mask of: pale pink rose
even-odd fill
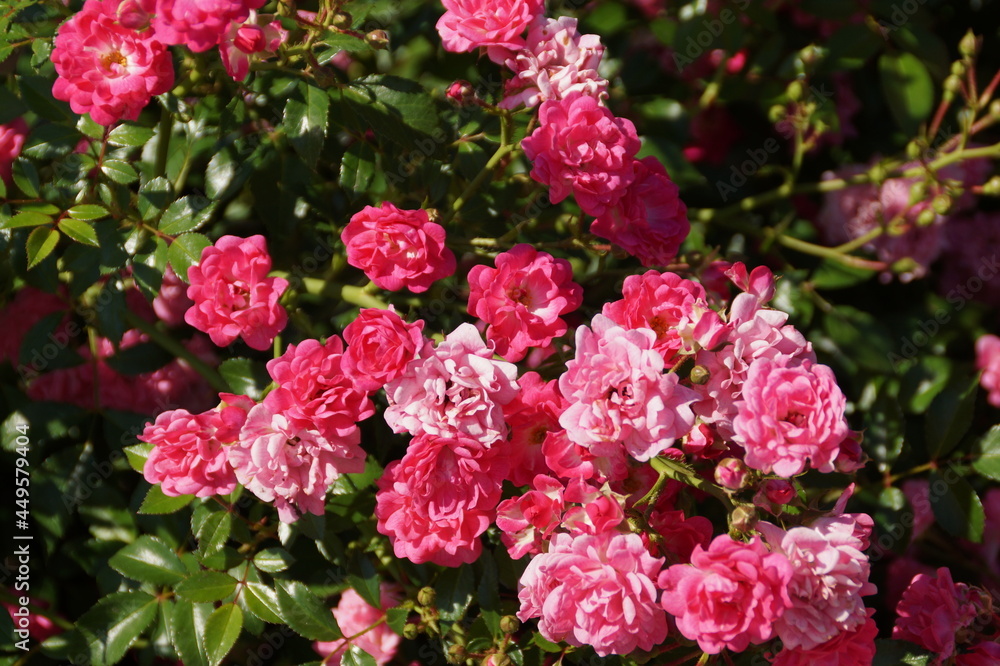
[[[486,337],[494,346],[497,354],[513,363],[522,360],[530,348],[548,346],[553,339],[567,333],[567,324],[560,316],[578,309],[582,302],[583,289],[573,281],[572,267],[567,260],[554,258],[547,253],[536,251],[530,244],[518,244],[508,251],[500,253],[495,259],[496,269],[483,265],[477,265],[471,268],[468,275],[470,290],[468,313],[489,324]]]
[[[271,269],[271,259],[263,236],[257,235],[245,238],[227,235],[203,250],[199,265],[188,268],[189,285],[187,295],[195,304],[185,313],[185,321],[197,329],[209,334],[214,344],[224,348],[240,336],[252,349],[263,350],[269,349],[274,339],[284,328],[287,322],[287,313],[278,301],[288,285],[287,279],[266,277]]]
[[[712,539],[714,528],[710,520],[701,516],[685,517],[684,512],[680,510],[657,510],[650,511],[648,522],[653,534],[659,535],[660,539],[649,539],[651,552],[661,552],[669,563],[689,563],[695,547],[708,548]],[[644,539],[648,539],[649,534],[643,533]]]
[[[12,164],[20,154],[29,129],[24,120],[19,117],[6,124],[0,125],[0,178],[8,187],[12,181]]]
[[[742,400],[738,406],[739,414],[733,419],[734,439],[746,449],[745,462],[752,468],[786,477],[794,476],[809,467],[824,472],[832,472],[842,444],[850,433],[845,417],[846,399],[837,384],[832,370],[827,366],[791,357],[779,357],[775,359],[761,358],[751,364],[742,388]]]
[[[348,264],[364,271],[367,277],[379,287],[391,291],[398,291],[405,288],[415,293],[425,292],[435,281],[453,275],[456,267],[456,257],[445,244],[445,229],[438,224],[430,221],[427,211],[422,209],[412,210],[401,209],[385,201],[379,208],[368,206],[353,216],[341,234],[341,238],[346,247]]]
[[[530,174],[533,179],[550,187],[549,198],[554,203],[559,203],[572,193],[585,214],[601,217],[609,207],[616,205],[635,178],[633,163],[640,144],[634,125],[627,119],[617,118],[593,97],[574,92],[562,99],[544,102],[539,109],[539,127],[522,141],[522,146],[533,167]]]
[[[876,653],[875,640],[878,634],[878,628],[871,616],[875,613],[874,609],[867,609],[865,621],[855,629],[837,634],[834,638],[813,648],[791,648],[785,645],[771,663],[775,666],[871,666]]]
[[[227,447],[228,460],[235,470],[238,481],[261,500],[273,503],[282,522],[292,523],[305,513],[323,515],[325,511],[325,496],[331,485],[343,474],[363,472],[365,465],[365,453],[360,446],[360,433],[356,428],[348,432],[322,434],[314,430],[297,427],[281,413],[273,413],[266,404],[258,404],[250,411],[237,443]]]
[[[934,653],[937,657],[932,663],[936,665],[947,663],[950,657],[955,655],[959,645],[970,641],[991,620],[993,611],[991,598],[984,590],[961,583],[955,583],[948,568],[942,567],[937,570],[936,576],[917,574],[904,592],[896,610],[898,616],[892,632],[892,638],[912,642]]]
[[[564,488],[563,483],[558,480],[540,473],[532,481],[532,489],[520,496],[502,501],[497,508],[496,525],[502,531],[501,540],[507,548],[512,559],[518,559],[527,554],[536,554],[542,552],[544,542],[548,541],[561,522],[564,507],[563,494]]]
[[[441,37],[445,50],[452,52],[469,52],[481,47],[490,47],[491,57],[498,62],[503,62],[501,55],[510,50],[518,50],[524,46],[522,34],[532,21],[544,13],[544,4],[542,0],[441,0],[446,11],[437,22],[436,27]]]
[[[633,162],[633,180],[617,203],[609,207],[591,225],[590,232],[607,239],[638,259],[646,267],[666,265],[673,261],[690,230],[686,206],[680,198],[678,186],[670,179],[664,167],[657,158],[651,156]]]
[[[976,367],[981,371],[980,384],[987,393],[987,398],[991,405],[1000,408],[1000,338],[989,333],[978,338],[975,344],[976,360]]]
[[[590,328],[581,325],[577,330],[575,358],[567,363],[567,371],[559,378],[559,388],[569,404],[559,419],[571,440],[598,455],[623,447],[635,460],[646,461],[661,453],[693,428],[694,418],[690,405],[698,398],[694,391],[679,385],[676,373],[664,374],[664,359],[654,348],[656,334],[650,329],[625,330],[603,315],[596,315]]]
[[[122,120],[135,120],[153,96],[167,92],[173,87],[174,79],[172,57],[160,36],[150,31],[138,32],[120,23],[116,11],[117,3],[87,0],[82,9],[59,27],[51,56],[58,76],[52,90],[54,97],[69,103],[75,114],[89,114],[96,123],[107,126]]]
[[[0,310],[0,320],[4,321],[0,329],[0,362],[6,360],[16,367],[20,366],[19,357],[22,344],[27,333],[44,318],[59,312],[69,312],[68,303],[59,296],[26,285],[17,291],[10,300]],[[29,359],[29,365],[24,368],[25,372],[41,372],[48,363],[40,354],[36,359]],[[67,344],[71,341],[66,325],[61,325],[52,334],[54,342]]]
[[[673,564],[660,575],[658,584],[663,592],[661,602],[665,610],[675,617],[678,629],[686,637],[697,642],[704,652],[716,654],[727,648],[739,653],[752,644],[761,644],[775,637],[775,623],[791,604],[786,588],[793,574],[792,566],[782,553],[770,553],[758,537],[747,543],[739,542],[726,535],[718,535],[707,550],[698,544],[693,551],[690,564]]]
[[[266,0],[157,0],[156,13],[152,25],[158,38],[165,43],[183,45],[197,52],[205,51],[219,44],[226,34],[228,26],[233,22],[241,23],[247,20],[251,10],[259,9]]]
[[[362,307],[357,318],[344,329],[344,338],[348,343],[342,361],[343,369],[357,388],[370,392],[375,391],[402,374],[407,363],[411,361],[424,346],[426,341],[422,333],[424,323],[421,319],[412,324],[405,322],[395,311],[391,304],[388,310]]]
[[[543,450],[543,445],[550,433],[556,433],[563,430],[559,423],[559,416],[564,408],[564,402],[558,389],[557,380],[546,382],[535,372],[526,372],[518,379],[519,391],[513,400],[503,406],[503,415],[511,433],[507,448],[511,466],[509,480],[517,486],[529,485],[537,474],[549,474]]]
[[[154,445],[143,467],[144,478],[151,484],[160,484],[164,494],[170,496],[193,494],[199,497],[228,494],[233,491],[237,483],[236,474],[228,460],[225,447],[237,440],[242,426],[253,403],[244,396],[223,395],[224,402],[219,408],[193,415],[182,409],[160,413],[153,423],[148,423],[138,440]]]
[[[817,520],[807,527],[795,527],[787,531],[763,521],[756,526],[774,552],[781,552],[788,558],[793,572],[787,590],[791,603],[776,623],[777,634],[786,648],[812,650],[844,633],[855,631],[867,621],[867,612],[861,597],[873,594],[878,590],[869,582],[870,563],[862,551],[866,544],[854,535],[854,521],[846,517],[833,518],[825,517]]]
[[[518,388],[516,381],[517,369],[513,364],[494,360],[492,350],[484,343],[480,334],[473,325],[466,323],[459,326],[434,348],[428,344],[417,357],[406,365],[404,373],[385,386],[389,405],[384,414],[386,421],[395,432],[424,433],[441,436],[459,434],[474,438],[487,447],[506,438],[508,429],[503,417],[503,406],[515,398]]]
[[[667,637],[667,618],[657,604],[657,590],[654,582],[661,571],[663,559],[650,556],[638,534],[605,532],[597,535],[556,534],[550,543],[548,552],[535,556],[529,563],[520,580],[519,598],[522,605],[517,615],[522,621],[539,617],[538,629],[542,636],[553,642],[563,641],[574,646],[591,646],[600,657],[612,654],[626,655],[638,649],[649,651]]]
[[[169,265],[165,269],[159,292],[152,302],[152,307],[156,316],[169,326],[179,326],[184,324],[186,311],[193,305],[193,301],[186,294],[187,286],[176,274]]]
[[[249,75],[250,65],[256,59],[263,60],[270,56],[276,55],[279,47],[287,39],[288,33],[281,25],[276,16],[257,15],[255,10],[251,10],[247,19],[242,22],[232,21],[219,43],[220,55],[227,73],[236,81],[245,81]]]
[[[426,562],[452,567],[476,561],[483,550],[480,538],[494,519],[508,465],[499,447],[489,448],[463,434],[455,433],[443,436],[424,434],[414,437],[403,460],[391,462],[378,481],[375,513],[378,531],[389,537],[396,555],[418,564]]]
[[[331,610],[344,637],[339,640],[326,642],[318,641],[313,643],[313,648],[323,658],[323,663],[332,666],[339,666],[346,651],[352,646],[356,646],[373,658],[378,666],[382,666],[392,660],[396,654],[402,637],[393,631],[386,623],[376,624],[386,616],[386,610],[399,604],[401,599],[401,591],[397,586],[382,582],[380,586],[380,608],[375,608],[368,603],[351,587],[343,592],[337,606]]]
[[[500,108],[513,109],[523,104],[530,108],[548,100],[559,100],[574,91],[600,99],[606,97],[607,81],[597,73],[605,50],[598,35],[580,35],[576,18],[562,16],[535,21],[529,29],[524,48],[513,54],[504,64],[515,74],[506,82],[505,97],[500,104]]]
[[[691,354],[702,348],[711,348],[717,345],[727,330],[719,315],[709,308],[703,287],[697,283],[683,278],[674,273],[651,270],[642,275],[632,275],[625,278],[622,299],[604,304],[603,314],[625,329],[651,329],[656,335],[654,347],[661,355],[668,369],[684,358],[683,354]]]
[[[273,413],[282,413],[293,427],[317,431],[325,437],[345,436],[356,428],[356,423],[374,415],[374,407],[366,392],[358,388],[343,367],[344,342],[337,336],[332,336],[323,344],[310,338],[297,345],[290,344],[283,355],[266,363],[268,371],[278,386],[267,395],[264,402]]]

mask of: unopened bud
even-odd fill
[[[909,204],[912,206],[924,201],[927,197],[928,189],[926,181],[917,181],[912,185],[910,189]]]
[[[989,196],[1000,196],[1000,176],[994,176],[982,186],[982,194]]]
[[[787,114],[787,109],[782,105],[772,105],[768,111],[768,119],[773,124],[783,120]]]
[[[939,215],[946,215],[951,209],[953,201],[950,195],[942,193],[933,198],[932,207]]]
[[[758,520],[758,517],[755,508],[744,505],[738,505],[730,515],[730,528],[736,532],[745,533],[753,529]]]
[[[710,380],[710,372],[707,367],[701,365],[697,365],[692,368],[689,377],[691,382],[696,385],[704,385]]]
[[[949,75],[945,80],[943,86],[946,91],[957,94],[962,88],[962,81],[959,76]]]
[[[521,623],[517,617],[512,615],[505,615],[500,620],[500,628],[503,633],[508,635],[516,633],[520,629]]]
[[[408,640],[415,640],[418,636],[420,632],[419,628],[416,624],[408,623],[404,625],[402,632],[403,637]]]
[[[772,479],[765,482],[762,489],[766,498],[771,502],[778,505],[785,505],[792,501],[796,496],[796,492],[794,487],[791,482],[784,480],[776,479]]]
[[[353,24],[353,17],[348,13],[341,11],[336,14],[332,19],[331,24],[335,27],[341,29],[350,29]]]
[[[966,65],[963,61],[959,60],[952,63],[950,71],[951,75],[962,77],[966,71]]]
[[[916,221],[918,227],[926,227],[932,225],[937,219],[937,213],[931,208],[926,208],[920,212]]]
[[[787,88],[786,93],[790,100],[796,102],[801,100],[804,92],[804,88],[801,81],[796,80],[791,82]]]
[[[389,33],[384,30],[374,30],[366,34],[365,41],[373,48],[378,50],[388,48],[389,42]]]
[[[990,105],[988,110],[989,115],[996,117],[1000,117],[1000,100],[993,100]]]
[[[920,143],[916,140],[912,140],[907,144],[906,148],[906,152],[908,159],[915,160],[919,158],[923,152],[923,148]]]
[[[511,666],[512,662],[510,658],[505,654],[491,654],[482,661],[482,666]]]
[[[749,471],[746,465],[743,461],[736,458],[726,458],[718,463],[715,469],[714,475],[715,481],[718,485],[733,491],[740,490],[748,485],[749,477]]]
[[[446,97],[453,102],[461,106],[465,106],[474,102],[475,98],[475,90],[470,82],[463,80],[457,80],[449,86],[446,92]]]
[[[962,39],[959,45],[959,50],[962,55],[968,57],[972,57],[976,55],[979,47],[979,41],[971,29],[970,29]]]
[[[418,591],[417,600],[419,604],[426,607],[430,607],[434,606],[436,599],[436,591],[430,587],[423,587]]]
[[[449,664],[460,664],[465,660],[467,653],[465,646],[458,644],[454,644],[448,647],[446,659]]]

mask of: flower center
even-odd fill
[[[109,53],[105,53],[101,58],[101,63],[104,68],[109,71],[114,71],[113,65],[117,64],[122,67],[125,67],[129,64],[126,58],[120,51],[116,50]]]
[[[794,411],[788,413],[784,419],[787,422],[795,426],[800,428],[804,426],[806,421],[806,417],[804,414]]]
[[[511,301],[522,304],[528,307],[531,301],[530,292],[526,289],[520,286],[515,286],[508,290],[507,294]]]
[[[649,326],[656,334],[658,339],[662,339],[666,334],[669,329],[668,323],[660,316],[655,316],[648,322]]]

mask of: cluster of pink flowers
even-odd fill
[[[111,125],[121,120],[135,120],[153,97],[167,92],[174,86],[174,72],[170,45],[184,45],[195,51],[204,51],[218,45],[227,71],[235,80],[244,80],[248,74],[251,56],[274,52],[288,35],[274,17],[258,17],[253,11],[264,4],[264,0],[150,0],[86,0],[83,8],[58,28],[52,57],[58,76],[53,88],[53,96],[69,102],[75,114],[89,114],[97,124]]]

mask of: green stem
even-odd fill
[[[214,390],[224,393],[230,392],[230,388],[214,368],[207,364],[178,342],[152,324],[143,319],[131,311],[127,311],[125,315],[127,322],[133,327],[148,335],[151,340],[176,357],[185,361],[208,382]]]
[[[669,457],[661,456],[651,459],[651,465],[661,476],[670,478],[695,488],[713,496],[723,503],[730,510],[734,507],[726,490],[697,475],[694,471]]]
[[[830,248],[803,241],[796,238],[784,235],[777,235],[777,242],[783,246],[804,253],[833,260],[847,266],[873,270],[885,270],[887,266],[884,262],[872,261],[846,254],[836,248]]]
[[[513,151],[514,146],[510,145],[502,144],[492,156],[484,167],[470,183],[454,202],[451,210],[444,218],[442,224],[447,225],[476,192],[487,178],[491,176],[498,163],[508,154]]]

